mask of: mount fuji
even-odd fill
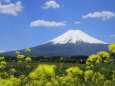
[[[43,44],[41,45],[40,45],[30,48],[32,50],[30,54],[32,56],[63,56],[68,57],[76,55],[88,55],[95,54],[100,51],[108,51],[108,47],[107,49],[108,44],[93,37],[92,37],[80,30],[70,30],[60,36]],[[7,52],[1,53],[1,55],[6,55],[13,56],[17,55],[15,53],[15,51],[11,51]],[[25,54],[24,51],[25,50],[18,50],[23,54]]]

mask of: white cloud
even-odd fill
[[[60,8],[60,5],[54,1],[47,1],[49,2],[45,2],[44,6],[40,8],[46,9],[51,8]]]
[[[77,24],[80,24],[82,22],[77,21],[73,23]]]
[[[115,37],[115,34],[111,34],[113,35],[110,35],[110,37]]]
[[[21,4],[21,1],[16,2],[14,5],[14,3],[10,3],[6,5],[2,5],[0,1],[0,13],[8,14],[12,15],[17,16],[17,13],[22,11],[22,7],[23,8]]]
[[[30,23],[30,26],[33,27],[39,26],[50,27],[56,27],[63,26],[67,25],[63,22],[60,22],[50,21],[38,20],[36,21],[34,21]]]
[[[90,13],[86,15],[85,15],[81,17],[85,19],[88,18],[101,18],[103,20],[107,20],[113,17],[115,17],[115,13],[108,11],[101,11],[103,12],[98,12]]]

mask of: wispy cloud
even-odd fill
[[[111,34],[113,35],[110,35],[110,37],[115,37],[115,34]]]
[[[85,19],[88,18],[101,18],[103,20],[107,20],[112,18],[115,17],[115,13],[114,12],[106,11],[101,11],[103,12],[98,12],[90,13],[86,15],[85,15],[81,17]]]
[[[12,1],[10,0],[5,0],[6,3],[10,3]]]
[[[16,2],[15,4],[13,3],[11,3],[3,5],[2,5],[0,1],[0,13],[8,14],[16,16],[19,15],[17,13],[22,11],[23,6],[21,5],[21,1]]]
[[[63,22],[59,22],[51,21],[40,20],[36,20],[38,21],[34,21],[30,23],[30,26],[33,27],[41,26],[46,27],[56,27],[63,26],[67,25]]]
[[[54,1],[47,1],[49,2],[45,2],[43,7],[41,7],[42,9],[55,8],[60,8],[60,5]]]
[[[82,22],[77,21],[73,23],[77,24],[80,24]]]
[[[2,53],[6,51],[0,50],[0,53]]]

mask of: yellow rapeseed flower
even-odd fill
[[[113,53],[115,53],[115,43],[111,43],[108,47],[110,52]]]
[[[16,54],[19,55],[21,53],[18,51],[16,51]]]
[[[13,68],[14,69],[10,69],[11,72],[15,72],[17,71]]]
[[[25,52],[30,52],[32,50],[28,48],[27,49],[26,47]]]
[[[67,74],[71,76],[79,75],[83,74],[83,71],[78,67],[71,67],[67,69],[66,70]]]
[[[29,77],[32,78],[41,78],[39,79],[50,78],[55,77],[55,72],[54,68],[56,68],[56,66],[55,65],[51,65],[43,64],[44,65],[39,65],[34,71],[29,74]]]
[[[4,65],[0,65],[0,69],[4,69],[6,67]]]
[[[6,65],[6,62],[5,61],[1,61],[0,64],[1,65]]]
[[[86,64],[99,63],[100,63],[102,59],[97,55],[91,55],[91,57],[90,55],[86,61]]]
[[[105,51],[100,51],[102,52],[98,52],[97,55],[103,60],[101,61],[107,63],[110,62],[110,54],[109,53]]]
[[[31,62],[31,58],[30,57],[26,57],[25,60],[27,62]]]
[[[17,57],[19,60],[24,59],[25,56],[23,55],[17,55]]]
[[[85,81],[89,80],[91,77],[92,79],[93,71],[94,70],[88,70],[84,72],[84,77]]]
[[[19,59],[18,63],[21,64],[24,62],[20,60]]]
[[[0,56],[0,61],[5,60],[4,56],[2,56],[1,58]]]

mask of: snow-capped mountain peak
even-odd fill
[[[90,36],[89,35],[85,33],[80,30],[70,30],[60,36],[50,41],[51,42],[54,44],[60,44],[73,43],[81,42],[86,43],[93,43],[104,44],[108,44],[95,38]]]

